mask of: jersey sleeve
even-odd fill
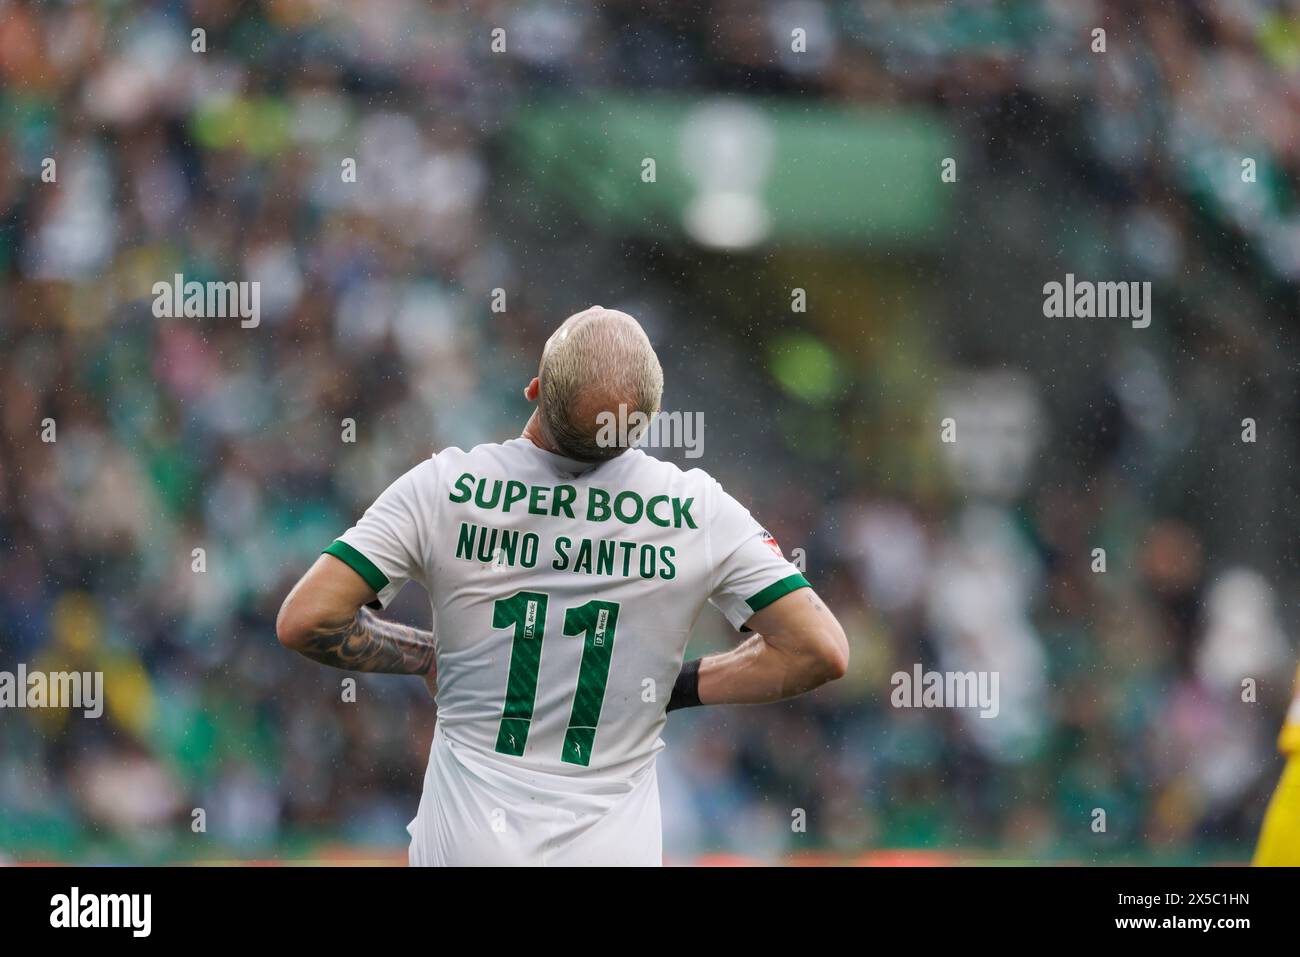
[[[711,551],[714,566],[709,598],[735,628],[742,630],[751,616],[790,592],[810,586],[800,570],[784,557],[774,537],[755,520],[746,508],[715,483],[712,508],[708,519]]]
[[[365,512],[359,520],[323,551],[346,563],[377,593],[379,607],[387,607],[409,580],[413,579],[425,584],[423,530],[428,526],[422,515],[421,488],[434,488],[436,480],[436,460],[430,459],[410,470],[390,485]]]

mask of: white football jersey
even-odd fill
[[[531,770],[563,775],[631,778],[654,761],[668,703],[692,627],[708,600],[737,628],[775,599],[809,584],[750,513],[702,469],[683,470],[633,449],[595,467],[564,458],[520,438],[501,443],[443,450],[406,473],[384,491],[358,522],[325,551],[351,566],[377,592],[380,605],[388,605],[409,580],[423,584],[430,597],[436,649],[439,732],[455,745]]]

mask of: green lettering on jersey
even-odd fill
[[[693,497],[687,498],[684,502],[680,499],[673,497],[672,502],[674,513],[674,528],[681,528],[683,519],[690,528],[695,529],[698,527],[692,518],[689,511],[690,507],[693,502]]]
[[[664,546],[660,551],[660,558],[664,566],[660,576],[666,581],[673,580],[676,576],[676,570],[671,558],[675,557],[675,549],[671,546]]]
[[[593,600],[565,611],[563,633],[567,637],[583,636],[584,644],[575,694],[563,745],[562,761],[586,767],[590,764],[594,741],[608,681],[620,605],[616,602]]]
[[[506,530],[501,530],[499,549],[496,560],[498,564],[512,567],[515,565],[518,552],[519,532],[514,530]]]
[[[491,498],[487,498],[484,493],[488,484],[486,480],[480,479],[475,492],[475,504],[482,509],[489,510],[496,508],[500,498],[503,484],[501,479],[493,481]]]
[[[543,593],[522,591],[494,602],[492,624],[497,629],[512,628],[511,653],[505,697],[495,751],[518,757],[524,753],[534,713],[549,597]],[[570,716],[562,747],[561,761],[589,767],[609,677],[620,605],[616,602],[592,600],[583,605],[567,609],[564,616],[563,634],[569,637],[582,636],[584,641]]]
[[[513,628],[513,634],[505,700],[495,750],[500,753],[518,756],[523,754],[533,716],[549,596],[543,593],[520,591],[514,595],[494,602],[492,623],[494,628]]]
[[[460,525],[455,557],[459,559],[473,560],[474,541],[478,527],[474,524],[462,522]]]
[[[499,510],[507,514],[522,503],[528,514],[533,516],[576,518],[578,513],[576,506],[580,491],[575,485],[529,485],[519,480],[486,479],[465,471],[456,478],[448,499],[455,504],[471,503],[484,510]],[[644,520],[656,526],[697,529],[698,525],[691,511],[695,499],[658,494],[646,500],[637,491],[625,490],[614,492],[600,487],[587,487],[586,492],[585,519],[594,523],[616,521],[626,525],[635,525]]]
[[[571,519],[575,517],[572,505],[577,496],[577,489],[570,485],[555,486],[551,512],[551,516],[557,516],[562,513],[567,517]]]
[[[614,560],[617,542],[603,539],[597,543],[597,550],[595,572],[600,575],[612,576],[614,572]]]
[[[513,504],[522,500],[528,495],[528,489],[525,484],[516,480],[509,480],[506,485],[506,493],[503,508],[503,512],[509,512]]]
[[[574,571],[592,575],[592,543],[590,539],[583,538],[580,542],[577,555],[574,561]]]
[[[668,503],[669,499],[668,495],[658,495],[650,498],[646,505],[646,517],[654,524],[660,527],[669,527],[672,522],[667,518],[660,518],[656,512],[656,503]]]
[[[616,517],[625,524],[634,524],[640,521],[644,507],[642,498],[633,491],[623,491],[618,494],[614,501],[614,512]]]
[[[472,494],[472,485],[474,477],[471,473],[466,472],[461,475],[454,484],[455,491],[449,496],[450,501],[454,503],[463,503],[468,501]]]

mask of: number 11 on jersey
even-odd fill
[[[561,761],[582,766],[589,766],[608,680],[620,603],[593,599],[582,605],[566,609],[562,633],[567,637],[582,637],[584,641],[571,712],[562,748]],[[542,593],[522,591],[494,603],[493,628],[514,628],[505,700],[495,751],[521,757],[525,748],[534,709],[549,597]]]

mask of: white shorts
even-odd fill
[[[482,754],[447,740],[439,728],[435,733],[419,809],[408,828],[411,838],[409,857],[410,866],[658,866],[662,865],[662,835],[658,786],[654,763],[632,780],[592,779],[552,774],[505,763],[508,758]]]

